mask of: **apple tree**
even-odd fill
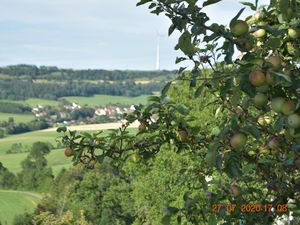
[[[284,215],[291,215],[295,218],[300,215],[300,112],[299,103],[300,73],[299,65],[300,59],[300,2],[296,0],[270,0],[269,5],[259,6],[257,1],[240,3],[254,12],[249,17],[243,18],[245,8],[241,9],[231,21],[229,25],[213,23],[205,11],[210,5],[219,4],[222,0],[141,0],[137,5],[147,5],[151,12],[158,15],[163,14],[170,19],[169,36],[176,32],[180,35],[175,49],[180,50],[185,56],[176,58],[176,64],[189,60],[193,67],[188,71],[183,66],[179,69],[177,78],[167,83],[160,96],[150,96],[147,105],[137,105],[134,112],[123,116],[127,122],[117,130],[112,130],[109,135],[103,136],[101,132],[92,134],[67,131],[64,126],[57,131],[64,133],[63,140],[67,147],[65,155],[73,157],[74,163],[83,163],[90,167],[108,158],[112,159],[112,164],[120,169],[127,160],[147,163],[159,153],[163,147],[178,153],[186,152],[196,157],[199,165],[197,169],[198,177],[206,194],[205,200],[185,195],[182,207],[166,206],[163,223],[167,224],[176,217],[179,224],[183,216],[190,224],[273,224],[275,220]],[[207,99],[206,107],[213,109],[208,124],[197,123],[197,119],[186,105],[177,102],[168,97],[168,92],[178,81],[189,82],[189,87],[194,93],[194,98]],[[128,126],[136,120],[141,123],[137,133],[128,132]],[[209,93],[209,98],[202,96],[204,92]]]

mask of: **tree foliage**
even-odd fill
[[[150,97],[147,106],[138,105],[133,113],[125,116],[127,123],[117,130],[113,130],[109,136],[103,137],[96,133],[92,135],[71,132],[63,138],[63,142],[74,150],[74,162],[90,166],[111,157],[113,165],[121,168],[128,159],[147,164],[166,148],[179,154],[188,154],[197,159],[198,166],[190,170],[202,174],[191,183],[190,193],[199,188],[206,195],[198,196],[191,196],[188,191],[184,194],[183,201],[173,205],[166,201],[165,215],[160,222],[170,225],[175,217],[179,223],[184,220],[193,224],[236,224],[240,223],[251,224],[271,224],[282,215],[288,215],[291,211],[294,217],[299,216],[300,209],[299,176],[300,159],[299,130],[300,126],[299,105],[299,47],[300,26],[299,11],[300,5],[298,1],[271,0],[269,5],[259,8],[258,1],[242,3],[255,12],[244,20],[240,19],[244,9],[240,10],[228,26],[211,22],[204,9],[212,4],[218,4],[218,0],[197,1],[169,0],[141,0],[138,5],[148,4],[151,12],[158,15],[164,13],[171,21],[169,35],[176,30],[181,33],[176,49],[181,50],[186,56],[176,59],[177,63],[187,60],[193,62],[193,69],[189,72],[182,72],[186,69],[181,67],[177,79],[169,82],[162,91],[162,97]],[[190,90],[194,91],[192,98],[205,98],[209,117],[206,123],[197,123],[197,118],[192,112],[193,106],[187,106],[168,97],[168,92],[178,80],[189,83]],[[210,206],[219,204],[238,205],[235,210],[229,212],[225,206],[216,212],[207,206],[209,201]],[[131,134],[126,130],[130,123],[137,120],[142,124],[137,134]],[[245,203],[259,204],[257,212],[244,213],[242,207]],[[237,59],[233,59],[238,49],[243,54]],[[272,205],[273,210],[266,210],[265,205]],[[66,132],[66,128],[59,128],[58,132]],[[149,178],[149,187],[154,179]],[[201,182],[201,187],[192,186]],[[206,91],[209,97],[203,96]]]

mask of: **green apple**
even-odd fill
[[[240,149],[244,147],[247,141],[247,137],[243,134],[241,133],[237,133],[233,135],[230,140],[230,144],[233,149]]]
[[[272,110],[276,112],[277,113],[281,113],[282,111],[282,106],[285,101],[284,98],[280,97],[277,97],[273,99],[272,98],[271,105]]]
[[[254,105],[259,108],[261,108],[267,105],[268,101],[268,98],[265,94],[259,93],[255,95],[254,100]]]
[[[236,21],[232,24],[231,24],[230,28],[232,33],[235,37],[239,37],[245,35],[249,32],[249,27],[247,23],[248,22],[246,22],[242,20],[238,20]]]
[[[259,38],[264,38],[262,37],[266,36],[266,30],[264,29],[259,29],[253,33],[254,37]]]
[[[299,115],[294,113],[294,114],[289,115],[287,119],[287,123],[290,128],[295,128],[295,129],[300,127],[300,117]]]
[[[269,56],[266,60],[274,69],[279,69],[281,66],[281,57],[277,55],[273,55]]]
[[[249,79],[251,84],[257,87],[258,86],[263,86],[261,85],[265,84],[266,79],[265,75],[262,71],[258,70],[257,70],[250,72]]]
[[[293,101],[287,100],[289,101],[285,101],[282,105],[282,109],[281,110],[284,115],[289,115],[293,113],[295,111],[296,107]]]
[[[290,28],[288,30],[288,35],[291,39],[295,39],[299,38],[300,34],[299,30],[298,29]]]

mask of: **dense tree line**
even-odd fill
[[[0,105],[0,112],[7,113],[31,113],[31,107],[23,105],[23,104],[7,102],[1,102]]]
[[[27,123],[20,122],[20,123],[15,122],[13,118],[9,118],[8,121],[2,121],[0,122],[0,126],[1,130],[5,130],[5,133],[8,134],[18,134],[36,130],[39,130],[49,128],[49,124],[44,120],[33,120]],[[2,138],[4,136],[3,134]],[[1,134],[0,137],[1,139]]]
[[[55,67],[51,67],[43,66],[39,67],[32,65],[16,65],[14,66],[0,67],[0,73],[18,77],[25,76],[31,77],[33,79],[39,78],[40,79],[69,80],[67,79],[80,80],[103,80],[118,81],[140,79],[147,79],[147,80],[159,77],[169,78],[173,76],[175,72],[166,70],[160,71],[143,71],[121,70],[99,70],[95,69],[81,70],[66,69],[62,69]]]
[[[8,80],[0,80],[0,99],[19,100],[21,99],[34,98],[55,99],[66,96],[91,96],[97,94],[101,94],[119,96],[132,96],[149,95],[156,91],[160,91],[165,82],[158,83],[140,84],[136,84],[131,81],[126,82],[106,83],[101,83],[97,84],[85,82],[75,82],[71,80],[65,83],[52,83],[48,82],[42,83],[36,83],[31,80],[13,79]]]

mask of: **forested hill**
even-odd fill
[[[127,70],[123,71],[119,70],[82,70],[62,69],[55,67],[49,67],[43,66],[39,67],[32,65],[16,65],[12,66],[0,67],[0,99],[20,100],[30,98],[34,98],[57,99],[64,96],[90,96],[98,94],[129,96],[149,95],[161,90],[165,83],[175,75],[175,71],[133,71]]]
[[[38,67],[33,65],[14,65],[12,66],[0,67],[0,74],[10,75],[14,77],[26,77],[34,79],[38,78],[40,79],[63,80],[69,79],[88,80],[95,80],[118,81],[144,79],[149,80],[154,78],[169,77],[173,75],[176,71],[169,71],[165,70],[159,71],[145,71],[123,70],[109,70],[93,69],[81,70],[65,69],[61,69],[57,67],[52,67],[42,66]]]

